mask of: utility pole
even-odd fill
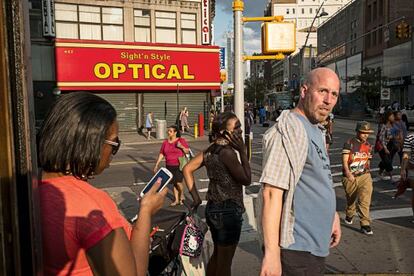
[[[234,56],[235,54],[234,63],[234,110],[236,115],[240,121],[243,132],[245,134],[244,117],[244,93],[243,74],[242,70],[243,60],[242,53],[243,49],[242,14],[244,9],[244,5],[243,1],[239,0],[235,0],[232,5],[233,9],[234,17]]]

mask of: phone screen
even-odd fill
[[[170,177],[165,171],[161,170],[160,169],[157,173],[151,180],[147,185],[142,192],[144,194],[148,192],[156,182],[159,179],[157,178],[161,178],[161,184],[157,192],[159,192],[170,179]]]

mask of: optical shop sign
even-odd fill
[[[175,90],[208,90],[220,88],[219,58],[219,48],[211,46],[195,46],[187,47],[168,44],[142,44],[130,43],[114,44],[91,41],[60,40],[56,40],[56,64],[57,86],[63,90]]]

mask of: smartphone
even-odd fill
[[[149,191],[159,178],[161,178],[161,184],[157,191],[158,192],[159,192],[164,189],[166,185],[170,182],[173,177],[172,173],[167,169],[162,167],[157,172],[151,179],[141,192],[140,194],[141,198],[143,196]]]

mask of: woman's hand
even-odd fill
[[[157,164],[156,164],[153,169],[153,173],[155,174],[158,170],[159,169],[159,165]]]
[[[232,133],[226,132],[224,135],[229,142],[230,145],[236,150],[242,153],[244,153],[246,149],[245,146],[244,142],[242,138],[241,134],[237,133]]]
[[[155,214],[158,210],[162,208],[165,198],[168,192],[168,188],[164,188],[162,191],[158,192],[157,191],[161,184],[161,179],[160,177],[157,181],[149,191],[141,198],[140,203],[140,212],[148,212],[151,216]]]

